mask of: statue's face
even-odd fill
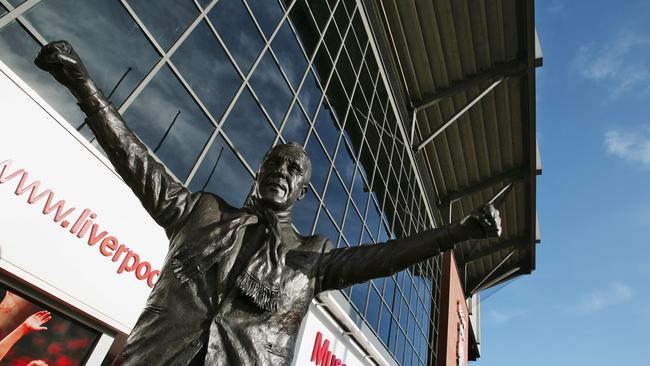
[[[261,199],[264,204],[271,208],[279,210],[284,210],[292,207],[295,202],[303,198],[306,194],[309,181],[311,174],[311,164],[308,158],[299,147],[290,145],[280,145],[273,148],[266,156],[263,162],[256,179],[258,197]]]

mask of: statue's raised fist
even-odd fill
[[[34,62],[39,68],[49,73],[59,82],[71,90],[76,96],[81,88],[90,81],[90,77],[83,63],[78,55],[72,47],[67,41],[53,41],[42,47]]]
[[[500,214],[498,210],[490,203],[469,215],[462,220],[461,225],[468,230],[469,237],[473,239],[479,239],[495,237],[499,237],[502,231]]]

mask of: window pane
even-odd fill
[[[304,199],[297,202],[294,210],[293,221],[299,232],[303,235],[310,235],[312,227],[318,207],[318,201],[315,196],[312,192],[308,191]]]
[[[323,235],[327,237],[332,243],[334,246],[338,242],[339,232],[328,216],[325,211],[321,211],[315,231],[315,233]]]
[[[49,41],[64,39],[70,42],[81,57],[93,78],[106,95],[112,94],[110,99],[116,106],[120,105],[140,82],[158,59],[158,55],[139,28],[119,2],[113,2],[97,0],[54,0],[40,3],[23,16]],[[100,16],[111,21],[96,21]]]
[[[342,222],[343,217],[346,203],[347,203],[347,194],[344,189],[336,175],[332,174],[330,178],[329,182],[325,196],[325,206],[327,207],[336,223],[340,225]]]
[[[40,50],[40,46],[22,27],[18,22],[13,21],[0,31],[0,60],[8,66],[43,98],[74,127],[77,128],[84,123],[84,115],[76,104],[76,99],[62,86],[57,82],[47,73],[39,69],[34,65],[33,60]]]
[[[356,307],[358,309],[359,313],[363,314],[365,310],[366,305],[366,301],[368,293],[368,282],[352,286],[351,297],[352,302]]]
[[[172,61],[212,115],[215,120],[219,121],[241,84],[241,80],[236,70],[206,24],[202,22],[196,27],[177,51],[172,57]]]
[[[275,37],[271,46],[282,68],[296,91],[307,68],[307,62],[295,36],[288,22],[285,22],[281,27]]]
[[[365,214],[367,199],[368,201],[368,190],[364,181],[361,175],[361,170],[357,169],[356,176],[353,183],[352,188],[352,198],[359,209],[361,211],[362,215]]]
[[[327,103],[323,103],[316,119],[314,123],[316,131],[327,151],[330,156],[333,156],[337,145],[340,133],[340,130],[331,113],[331,109],[327,107]]]
[[[344,227],[343,228],[344,234],[346,238],[351,246],[355,246],[359,245],[360,237],[361,235],[362,223],[360,218],[354,207],[350,205],[347,214]]]
[[[335,161],[335,165],[338,171],[342,178],[345,187],[350,187],[354,173],[355,169],[355,164],[353,159],[352,154],[346,143],[342,140],[339,146],[337,154]]]
[[[295,142],[303,145],[306,137],[309,130],[309,125],[299,105],[296,103],[293,108],[282,130],[282,135],[286,142]]]
[[[155,6],[151,1],[145,0],[128,0],[129,4],[163,49],[167,50],[198,15],[198,10],[191,0],[162,0],[156,1]]]
[[[199,108],[168,67],[164,66],[123,115],[129,125],[180,180],[184,181],[203,148],[214,128],[207,118]]]
[[[230,204],[236,207],[241,207],[244,201],[251,189],[253,182],[253,178],[248,172],[221,136],[218,136],[212,144],[201,165],[194,176],[189,187],[191,191],[207,191],[217,194]]]
[[[257,170],[261,164],[262,159],[265,154],[272,145],[276,136],[275,132],[258,106],[251,93],[246,89],[239,97],[234,107],[223,126],[223,129],[235,146],[235,147],[244,157],[253,170]]]
[[[257,28],[241,0],[220,0],[210,12],[209,17],[215,27],[229,50],[233,55],[244,74],[246,74],[261,51],[264,45],[264,42]]]
[[[379,314],[381,302],[379,295],[376,290],[371,287],[370,286],[370,290],[368,302],[366,314],[366,318],[371,327],[375,330],[379,329],[378,328],[379,322]]]
[[[255,71],[250,82],[257,95],[276,126],[279,127],[287,110],[292,98],[292,93],[281,72],[270,53],[266,52]]]
[[[299,95],[300,100],[306,110],[309,118],[312,119],[319,105],[322,94],[321,90],[317,83],[316,78],[312,72],[310,72],[306,77]]]
[[[322,196],[323,191],[330,166],[330,162],[325,155],[317,139],[311,137],[306,148],[307,153],[312,163],[312,175],[311,182],[315,189],[316,193]]]
[[[267,38],[270,36],[278,24],[283,14],[283,12],[277,0],[246,0],[252,11],[256,19]]]

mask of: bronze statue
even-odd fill
[[[323,291],[339,289],[375,278],[389,276],[418,262],[453,248],[454,244],[468,239],[498,236],[501,230],[498,211],[490,204],[463,219],[441,228],[428,230],[409,237],[389,241],[385,243],[333,249],[331,243],[323,235],[301,236],[292,227],[292,209],[295,202],[305,196],[311,175],[311,162],[301,146],[292,143],[274,146],[264,158],[252,191],[243,208],[232,207],[219,197],[207,192],[192,193],[167,173],[165,167],[152,158],[147,148],[128,127],[120,115],[93,82],[79,57],[66,41],[57,41],[44,46],[35,61],[37,66],[48,72],[74,95],[87,117],[87,122],[115,168],[158,224],[164,228],[171,244],[158,280],[116,363],[127,365],[288,365],[291,361],[299,327],[313,297]]]

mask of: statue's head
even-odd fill
[[[312,167],[311,162],[305,151],[300,144],[293,143],[288,143],[275,146],[266,153],[263,159],[262,164],[256,177],[255,189],[257,197],[261,200],[263,204],[276,210],[286,210],[291,208],[297,200],[303,199],[307,193],[308,187],[312,172]]]

